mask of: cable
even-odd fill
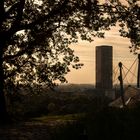
[[[129,69],[123,64],[124,67],[128,70],[124,77],[125,78],[129,72],[135,76],[136,78],[136,76],[132,71],[131,73],[131,69],[135,63],[137,59],[137,57]]]
[[[125,76],[125,78],[123,76],[123,80],[127,79],[126,80],[127,84],[129,85],[130,84],[127,78],[127,76]],[[124,69],[122,69],[123,75],[125,75],[125,73]]]
[[[136,69],[138,68],[136,68],[138,64],[139,63],[137,63],[134,68],[134,69],[133,73],[136,73]],[[134,76],[133,74],[131,78],[130,81],[133,82],[134,80]]]
[[[113,82],[114,84],[117,79],[118,81],[118,76],[116,79],[116,76],[118,72],[119,69],[118,68],[116,72],[114,72],[114,78]]]

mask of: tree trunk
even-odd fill
[[[0,123],[5,123],[7,121],[8,117],[7,111],[6,108],[6,104],[4,92],[4,78],[3,63],[3,51],[2,47],[4,47],[0,45]]]
[[[6,107],[6,103],[4,91],[4,81],[5,81],[4,77],[3,62],[3,56],[4,52],[3,50],[6,38],[2,32],[3,32],[2,27],[4,19],[5,11],[4,4],[4,0],[0,0],[0,124],[5,123],[7,122],[8,116],[7,110]]]

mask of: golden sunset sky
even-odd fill
[[[125,38],[119,36],[118,27],[116,26],[117,27],[113,27],[110,31],[106,32],[105,37],[106,38],[102,39],[97,38],[91,43],[87,42],[89,41],[84,41],[78,40],[80,41],[76,44],[71,45],[71,48],[75,50],[75,54],[78,56],[79,56],[81,64],[82,63],[84,63],[84,65],[81,69],[77,70],[73,69],[71,71],[66,77],[69,83],[73,83],[80,84],[82,83],[87,84],[95,84],[95,47],[101,45],[109,45],[113,46],[113,68],[115,68],[118,64],[120,61],[128,68],[130,68],[132,64],[137,57],[137,56],[132,53],[130,53],[129,45],[130,45],[129,39]],[[136,78],[130,73],[127,77],[128,81],[127,82],[135,82],[136,80]],[[137,75],[136,70],[136,66],[135,68],[131,70],[132,71]],[[124,69],[125,72],[128,72],[126,71],[128,70]],[[133,81],[132,80],[133,77]],[[135,72],[134,70],[135,69]]]
[[[77,70],[73,69],[71,71],[66,77],[69,83],[74,83],[79,84],[83,83],[88,84],[95,84],[95,71],[96,73],[95,64],[95,47],[101,45],[108,45],[113,46],[113,69],[117,67],[118,63],[121,62],[129,69],[135,60],[136,60],[137,56],[132,53],[130,53],[130,48],[129,50],[130,43],[129,39],[121,37],[119,34],[119,28],[120,27],[116,26],[111,29],[111,30],[106,32],[105,37],[106,38],[102,39],[97,38],[91,43],[84,41],[78,40],[80,41],[76,44],[71,45],[71,47],[75,50],[75,54],[78,56],[79,56],[81,64],[82,63],[84,63],[84,65],[81,69]],[[136,81],[136,77],[134,77],[133,74],[129,73],[125,79],[124,83],[135,83]],[[137,63],[136,63],[131,70],[135,75],[136,76],[137,74]],[[111,0],[100,0],[101,3],[109,2]],[[126,0],[120,0],[123,4],[127,5],[127,4]],[[127,71],[127,70],[125,67],[124,70],[125,74]],[[119,72],[117,76],[118,78],[119,74]]]

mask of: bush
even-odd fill
[[[83,124],[79,122],[69,123],[68,122],[64,125],[60,125],[56,127],[56,128],[51,131],[51,137],[52,135],[51,139],[54,140],[82,140],[83,136],[84,136],[83,134],[84,128]]]
[[[121,140],[130,139],[135,139],[139,137],[140,115],[140,108],[134,109],[120,109],[110,108],[106,108],[96,113],[98,114],[94,114],[94,116],[87,116],[86,122],[85,122],[87,130],[88,136],[89,136],[89,140],[91,140],[96,139],[94,140],[103,139]]]

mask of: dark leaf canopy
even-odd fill
[[[62,82],[66,82],[65,75],[70,71],[71,67],[78,69],[84,64],[79,64],[79,58],[74,55],[74,51],[68,46],[72,43],[76,43],[80,37],[83,40],[93,41],[93,37],[103,37],[104,35],[102,31],[110,29],[110,26],[114,26],[118,20],[121,28],[120,31],[122,36],[131,38],[132,43],[134,48],[139,48],[140,42],[139,25],[139,10],[139,6],[136,1],[128,0],[128,7],[120,3],[119,0],[111,1],[111,5],[109,4],[102,4],[97,0],[16,0],[0,0],[0,48],[3,53],[3,67],[6,81],[10,80],[18,82],[27,83],[44,83],[48,85],[53,85],[56,80],[58,80]],[[126,31],[124,26],[127,26],[128,31]]]
[[[118,22],[120,27],[120,35],[124,37],[130,38],[131,43],[130,50],[132,52],[136,53],[140,53],[139,51],[140,47],[140,1],[138,0],[124,0],[123,3],[119,0],[112,0],[111,2],[113,7],[115,8],[115,12],[114,13],[116,17],[117,20],[118,18]]]

